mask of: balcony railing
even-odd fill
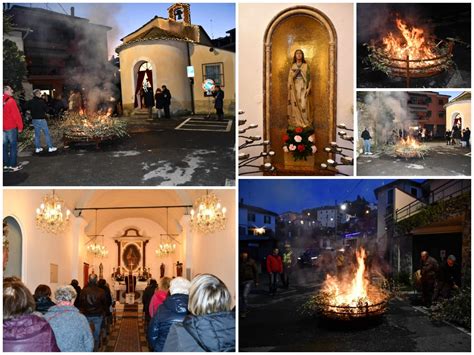
[[[471,184],[469,179],[463,179],[461,180],[450,180],[433,190],[429,192],[429,195],[420,200],[416,200],[405,206],[395,211],[395,213],[388,213],[385,217],[385,222],[387,227],[391,227],[394,224],[402,220],[410,217],[417,213],[424,205],[431,205],[443,201],[448,200],[461,195],[471,190]]]

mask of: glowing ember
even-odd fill
[[[374,41],[368,46],[371,53],[369,57],[372,64],[375,68],[383,71],[390,75],[407,77],[422,77],[435,75],[452,66],[452,42],[438,41],[433,37],[429,35],[426,30],[419,26],[411,26],[405,21],[396,17],[395,22],[398,32],[390,32],[383,37],[380,41]]]
[[[365,249],[362,248],[356,252],[357,264],[357,268],[354,275],[348,274],[342,277],[335,277],[328,274],[320,294],[320,306],[323,314],[332,318],[341,319],[348,319],[356,317],[365,317],[377,315],[384,313],[388,296],[382,289],[370,283],[365,264],[366,254]]]

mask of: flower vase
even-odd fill
[[[314,171],[315,167],[315,161],[314,154],[309,155],[304,159],[295,160],[294,155],[290,152],[284,152],[284,168],[290,170],[310,171]]]

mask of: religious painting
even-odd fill
[[[271,141],[271,147],[275,154],[272,161],[281,175],[293,175],[306,171],[311,174],[325,175],[329,173],[319,169],[320,164],[326,161],[327,157],[323,149],[335,140],[336,104],[336,32],[330,20],[320,10],[307,6],[297,6],[282,11],[271,21],[266,30],[264,42],[264,139]]]
[[[124,265],[127,269],[129,271],[133,271],[137,269],[140,265],[141,259],[141,254],[140,250],[137,245],[133,243],[128,243],[123,250],[122,257],[122,261]]]

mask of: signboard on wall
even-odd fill
[[[50,283],[58,283],[58,265],[56,264],[50,264]]]

